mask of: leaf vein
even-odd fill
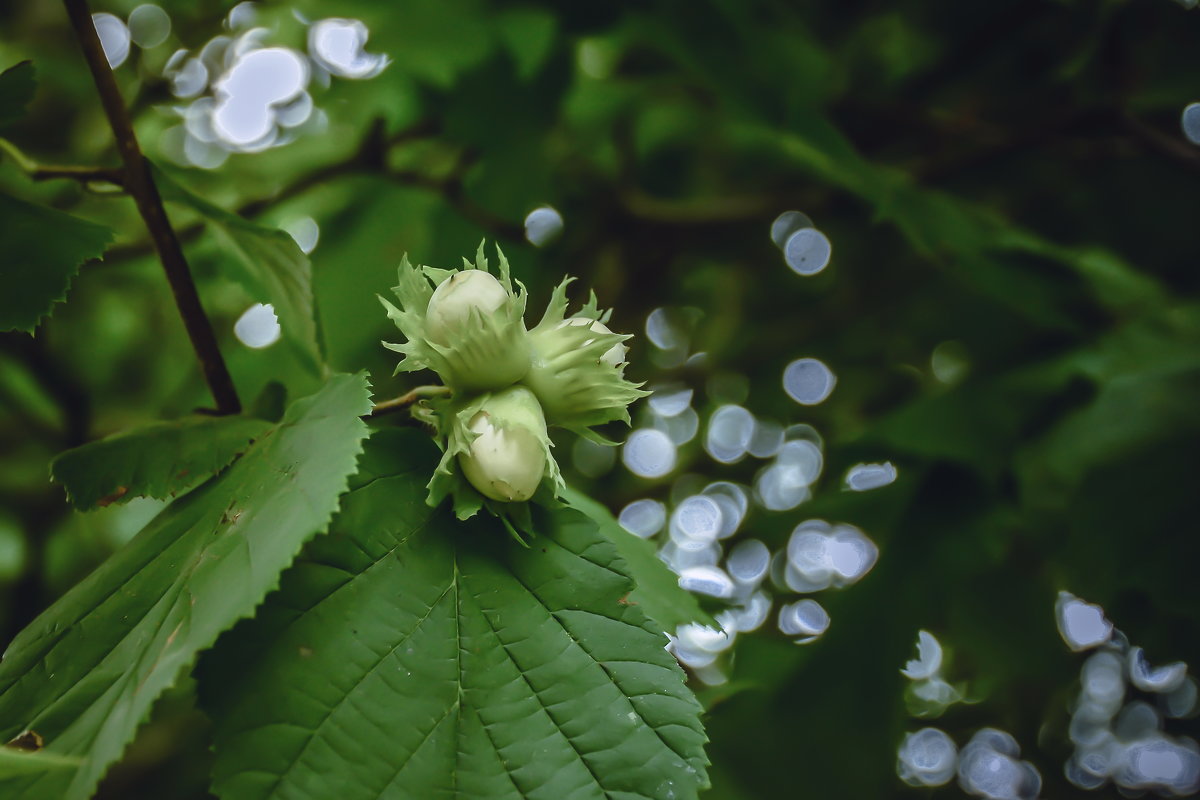
[[[500,635],[483,605],[477,602],[480,611],[480,615],[484,620],[509,661],[516,669],[520,678],[533,695],[544,712],[553,724],[555,730],[567,743],[581,764],[585,767],[597,786],[606,798],[611,798],[611,793],[607,790],[590,763],[571,737],[563,730],[561,722],[551,713],[551,708],[559,704],[547,704],[543,699],[540,692],[533,686],[525,670],[517,660],[510,650],[507,644]],[[538,597],[539,603],[545,606]],[[518,582],[524,583],[517,578]],[[513,576],[517,577],[514,571]]]
[[[413,626],[411,630],[398,640],[394,646],[379,656],[376,660],[326,712],[306,740],[301,749],[277,778],[265,795],[270,796],[293,770],[304,758],[322,730],[332,717],[354,694],[361,686],[389,657],[393,655],[418,631],[449,592],[451,586],[447,587],[429,607],[421,618]]]

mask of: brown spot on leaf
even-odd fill
[[[41,749],[44,745],[43,737],[35,731],[27,730],[17,735],[4,746],[14,749],[29,752],[35,752]]]
[[[627,594],[619,599],[618,602],[621,605],[630,606],[638,604],[633,602],[628,599],[629,595]]]
[[[97,505],[101,507],[106,507],[117,501],[128,493],[128,487],[120,486],[113,493],[101,498],[97,501]]]
[[[298,649],[299,657],[306,658],[310,658],[314,653],[313,649],[307,646],[301,645]]]

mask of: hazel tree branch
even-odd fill
[[[162,200],[137,141],[128,113],[94,26],[87,0],[63,0],[71,23],[93,77],[124,165],[122,184],[134,200],[151,236],[185,326],[219,413],[232,414],[240,411],[241,405],[232,380],[219,349],[211,323],[204,311],[194,282],[177,236],[167,217]]]
[[[380,402],[375,404],[370,414],[371,417],[376,417],[397,412],[412,406],[421,399],[448,395],[451,391],[449,387],[436,385],[417,386],[408,392],[396,398]]]

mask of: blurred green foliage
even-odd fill
[[[304,47],[302,18],[355,17],[370,28],[369,49],[393,60],[377,78],[310,87],[329,127],[267,152],[234,155],[217,170],[171,170],[193,195],[170,209],[245,404],[278,382],[300,395],[313,387],[304,342],[255,351],[238,344],[231,327],[254,298],[224,274],[231,255],[216,212],[225,208],[271,228],[311,216],[321,234],[308,260],[327,357],[338,371],[369,370],[377,398],[408,389],[379,342],[393,333],[373,296],[389,289],[402,253],[427,264],[454,264],[484,237],[498,239],[538,308],[565,271],[615,309],[613,329],[641,332],[647,313],[660,306],[693,309],[693,348],[708,358],[687,368],[657,370],[643,338],[635,339],[630,375],[653,382],[681,381],[695,388],[702,418],[743,375],[756,415],[815,425],[826,438],[826,473],[813,501],[790,513],[753,512],[743,529],[779,547],[797,522],[814,516],[858,524],[881,545],[879,566],[857,587],[821,598],[834,620],[828,635],[804,649],[767,630],[738,640],[731,684],[705,690],[714,798],[910,796],[893,772],[901,733],[921,726],[904,711],[902,667],[923,627],[950,648],[949,678],[966,682],[970,699],[938,722],[961,743],[983,724],[1012,731],[1046,780],[1045,797],[1083,796],[1062,779],[1068,709],[1080,664],[1054,632],[1053,597],[1064,588],[1095,602],[1157,662],[1181,659],[1200,666],[1196,461],[1200,435],[1200,313],[1194,213],[1200,154],[1178,131],[1179,111],[1196,97],[1195,49],[1200,18],[1167,0],[1065,0],[977,5],[948,2],[756,2],[559,4],[542,2],[302,0],[258,7],[267,42]],[[75,515],[46,468],[57,452],[144,422],[181,417],[210,401],[133,203],[68,180],[30,182],[12,159],[0,159],[0,191],[114,229],[118,240],[102,261],[85,263],[63,304],[35,335],[0,333],[0,615],[6,639],[106,557],[158,508],[141,502]],[[113,139],[57,3],[0,4],[0,70],[31,58],[40,82],[26,117],[2,133],[40,164],[115,165]],[[207,723],[191,709],[186,686],[169,695],[102,789],[104,796],[205,797]],[[173,97],[161,71],[174,48],[197,50],[222,32],[229,4],[169,1],[174,30],[166,45],[134,53],[116,72],[148,156],[164,164]],[[772,218],[791,207],[807,212],[835,244],[831,267],[808,280],[789,271],[767,237]],[[822,358],[839,376],[832,398],[816,408],[799,408],[780,389],[781,369],[799,355]],[[614,509],[633,498],[670,492],[620,471],[571,480]],[[839,476],[859,460],[895,462],[900,480],[872,493],[842,493]],[[542,203],[563,213],[563,236],[540,250],[523,241],[522,219]],[[756,465],[717,466],[692,442],[676,471],[750,482]],[[35,258],[46,243],[28,242],[0,259]],[[136,2],[96,4],[124,17]]]

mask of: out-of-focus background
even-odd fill
[[[635,408],[633,434],[616,450],[563,440],[557,453],[571,483],[603,501],[635,535],[654,536],[671,566],[722,615],[725,631],[677,630],[673,646],[708,710],[714,799],[916,797],[949,780],[938,796],[1033,796],[1037,769],[1041,797],[1114,797],[1116,789],[1186,795],[1200,788],[1194,682],[1173,661],[1200,668],[1200,491],[1200,309],[1196,211],[1200,180],[1200,98],[1200,13],[1170,0],[1013,0],[1007,3],[738,1],[571,3],[441,0],[143,4],[97,1],[95,22],[149,158],[213,204],[288,231],[311,260],[321,331],[337,369],[370,371],[377,398],[414,386],[378,342],[398,337],[375,298],[391,287],[401,255],[432,266],[454,266],[485,238],[501,245],[538,310],[564,272],[577,276],[575,301],[593,287],[615,330],[633,333],[628,374],[656,392]],[[162,504],[145,499],[86,514],[71,513],[46,464],[59,451],[145,421],[175,417],[210,402],[145,231],[128,200],[73,181],[30,182],[11,158],[0,158],[0,190],[114,226],[120,238],[102,262],[88,264],[38,335],[0,334],[0,637],[5,641],[152,518]],[[39,164],[116,165],[112,136],[60,4],[0,2],[0,69],[32,59],[40,85],[28,117],[0,134]],[[279,338],[271,311],[216,269],[227,254],[186,207],[171,209],[242,397],[251,400],[275,380],[303,387],[303,368]],[[205,798],[208,730],[183,685],[163,699],[102,797]]]

